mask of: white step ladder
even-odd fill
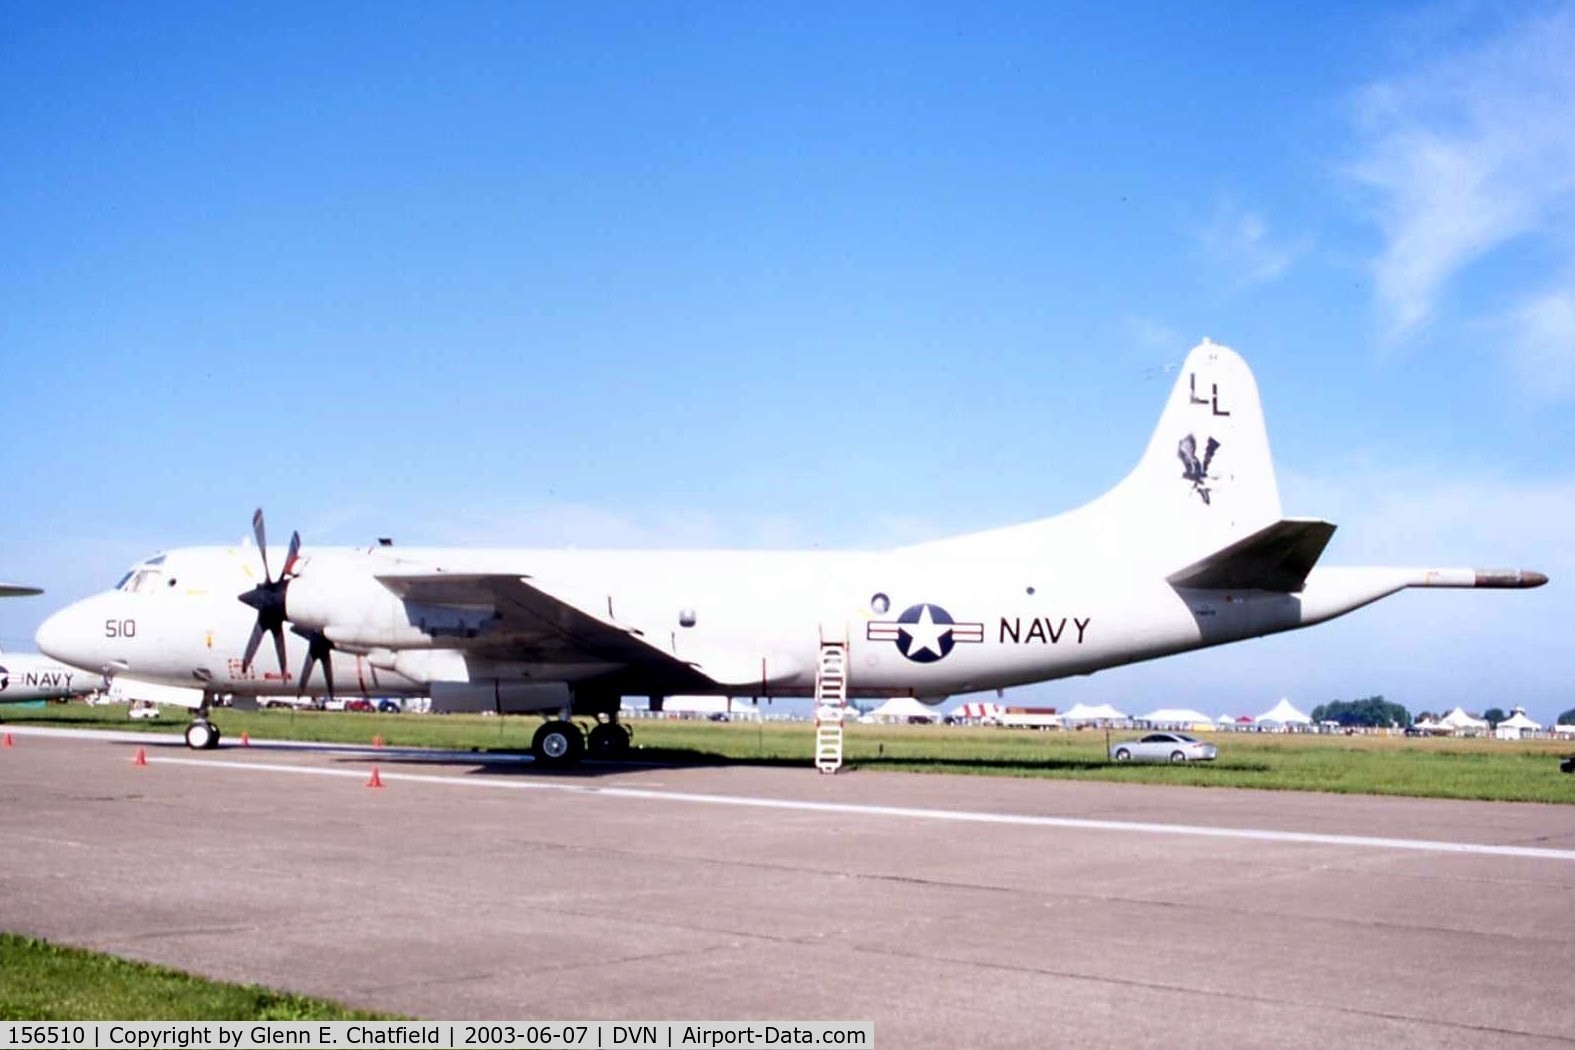
[[[844,719],[847,712],[847,685],[848,643],[846,639],[828,640],[823,633],[820,648],[820,660],[817,673],[815,697],[815,722],[816,728],[815,765],[823,773],[836,773],[843,765]]]

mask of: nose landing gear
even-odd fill
[[[193,750],[210,750],[218,748],[221,735],[219,728],[209,721],[208,714],[216,695],[205,691],[201,705],[193,710],[193,721],[189,723],[184,732],[185,744]]]
[[[187,726],[184,733],[185,741],[188,747],[194,750],[209,750],[218,748],[221,734],[219,728],[210,722],[204,717],[199,717]]]

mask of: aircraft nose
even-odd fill
[[[102,636],[103,628],[100,622],[97,634],[90,630],[89,616],[91,611],[84,608],[87,603],[80,602],[55,612],[41,624],[35,634],[35,644],[40,651],[52,658],[77,667],[95,668],[95,661],[102,662],[95,651]]]

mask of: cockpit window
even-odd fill
[[[130,593],[150,593],[162,584],[164,575],[161,570],[146,568],[135,569],[129,578],[120,589]]]
[[[149,593],[166,584],[165,575],[161,568],[165,565],[167,553],[160,553],[146,559],[128,571],[115,585],[115,589],[129,593]],[[175,583],[174,577],[167,580],[167,586],[173,587]]]

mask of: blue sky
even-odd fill
[[[1047,515],[1094,497],[1134,464],[1158,415],[1174,365],[1204,334],[1241,350],[1258,372],[1287,512],[1339,523],[1327,562],[1536,567],[1555,581],[1533,594],[1408,594],[1314,630],[1016,693],[1022,701],[1259,712],[1284,694],[1303,706],[1378,693],[1416,709],[1523,705],[1544,720],[1575,705],[1569,527],[1575,499],[1575,6],[1550,4],[1338,5],[1290,16],[1280,6],[907,4],[5,4],[0,14],[0,352],[8,513],[0,519],[0,576],[46,586],[45,597],[0,603],[0,645],[29,649],[35,624],[156,548],[238,540],[259,503],[281,536],[298,526],[310,541],[551,545],[880,547]]]

